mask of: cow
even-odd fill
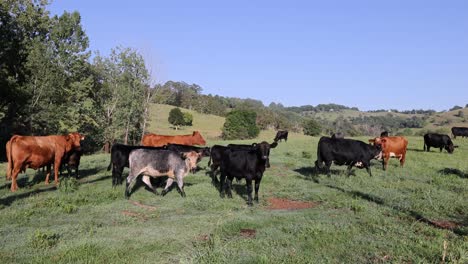
[[[382,133],[381,131],[380,137],[388,137],[389,136],[389,132],[387,131],[383,131]]]
[[[112,187],[122,183],[123,179],[122,174],[125,167],[129,167],[129,156],[131,151],[137,149],[166,149],[166,147],[153,147],[137,146],[133,146],[121,144],[116,143],[112,145],[111,150],[111,156],[110,163],[107,169],[109,171],[112,167]]]
[[[451,131],[452,131],[453,138],[456,139],[457,136],[461,136],[463,138],[468,137],[468,127],[452,127]]]
[[[331,137],[333,139],[342,139],[344,138],[344,134],[341,132],[335,132],[337,133],[333,133]]]
[[[210,152],[210,158],[208,164],[210,168],[210,172],[212,180],[213,183],[218,181],[216,177],[216,172],[219,167],[220,167],[223,155],[229,148],[226,146],[219,145],[215,145],[211,147]]]
[[[288,135],[288,131],[286,130],[279,130],[279,132],[278,130],[274,139],[274,142],[276,142],[280,141],[284,139],[287,143]]]
[[[34,136],[25,136],[15,135],[12,137],[7,145],[8,149],[7,151],[8,155],[7,178],[9,174],[12,181],[11,188],[12,193],[19,188],[16,180],[19,173],[26,170],[28,168],[37,169],[54,163],[54,180],[56,185],[58,185],[59,168],[65,155],[74,149],[80,149],[80,140],[84,140],[84,136],[77,132],[66,135]],[[45,183],[49,184],[50,168],[46,175]]]
[[[351,173],[351,170],[353,166],[360,168],[365,168],[371,177],[372,175],[370,165],[371,158],[380,160],[382,156],[382,152],[380,146],[373,146],[364,142],[351,139],[344,139],[332,138],[324,136],[320,138],[317,148],[317,160],[314,162],[317,169],[323,168],[323,163],[325,163],[326,172],[329,177],[331,176],[330,168],[332,163],[339,165],[347,165],[348,177]]]
[[[252,206],[253,205],[252,200],[252,181],[255,181],[255,195],[254,200],[258,203],[258,191],[263,174],[267,166],[266,165],[269,158],[270,149],[274,148],[279,144],[276,142],[270,144],[266,142],[261,142],[251,149],[243,150],[228,148],[222,157],[221,165],[220,196],[224,197],[225,191],[229,198],[232,198],[231,187],[233,178],[239,179],[246,178],[246,183],[248,198],[247,205]]]
[[[408,142],[406,138],[399,136],[388,136],[386,137],[379,137],[369,140],[369,142],[377,146],[381,146],[382,152],[382,158],[383,156],[382,162],[383,170],[386,170],[390,157],[394,157],[398,158],[400,162],[400,166],[402,167],[404,166],[407,148]]]
[[[172,144],[193,145],[202,145],[202,146],[206,145],[206,142],[202,136],[198,131],[194,131],[192,135],[174,135],[176,136],[164,135],[152,134],[152,133],[144,135],[142,140],[141,145],[146,146],[161,147],[168,144]]]
[[[197,162],[201,155],[201,154],[194,151],[181,153],[169,150],[147,149],[137,149],[130,152],[129,163],[130,171],[126,183],[125,196],[128,200],[132,188],[136,179],[139,175],[143,175],[142,181],[156,194],[158,194],[156,188],[152,186],[149,176],[150,177],[169,176],[165,187],[161,194],[163,196],[167,193],[174,180],[176,180],[181,196],[185,197],[183,178],[187,175],[189,171],[193,171],[197,166]]]
[[[441,153],[443,148],[450,154],[451,154],[455,151],[453,150],[459,146],[454,146],[453,143],[448,135],[432,133],[428,133],[424,135],[424,143],[423,150],[429,152],[431,147],[439,148]]]
[[[74,176],[75,178],[79,178],[79,169],[80,161],[82,154],[81,150],[79,149],[75,149],[65,155],[65,156],[62,162],[62,166],[60,169],[60,174],[62,174],[62,170],[65,165],[67,170],[69,178],[71,175],[72,177],[72,170],[74,167],[75,171]]]
[[[187,152],[194,151],[202,155],[200,156],[202,157],[209,157],[210,155],[210,148],[208,147],[199,147],[186,145],[176,144],[169,144],[165,146],[166,149],[171,150],[182,153],[183,152]]]

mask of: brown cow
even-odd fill
[[[387,137],[378,137],[374,139],[370,139],[369,142],[375,145],[379,145],[382,147],[383,163],[383,169],[386,170],[388,163],[389,157],[394,157],[398,158],[400,162],[400,166],[404,165],[406,154],[408,142],[406,138],[399,136],[391,136]]]
[[[189,146],[196,145],[206,145],[206,142],[198,131],[194,131],[192,135],[177,135],[173,136],[167,135],[161,135],[150,133],[143,136],[142,143],[143,146],[161,147],[168,144],[172,144],[191,145]]]
[[[7,179],[9,176],[12,180],[11,189],[12,193],[18,189],[16,180],[19,173],[26,170],[28,168],[37,169],[44,166],[48,167],[45,183],[49,184],[50,169],[50,165],[54,163],[54,176],[55,184],[58,185],[58,176],[59,170],[63,157],[72,150],[80,148],[80,141],[84,139],[84,136],[76,132],[66,135],[36,136],[26,136],[14,135],[7,144],[7,154],[8,164]]]

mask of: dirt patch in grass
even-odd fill
[[[147,216],[146,216],[143,214],[139,213],[126,210],[122,211],[122,213],[123,215],[132,217],[138,219],[142,221],[144,221],[148,220]]]
[[[461,226],[461,225],[455,222],[443,220],[437,221],[433,220],[429,221],[435,226],[439,228],[453,230]]]
[[[148,210],[152,211],[156,210],[156,207],[148,205],[146,205],[136,201],[131,201],[132,204],[136,206],[144,208]]]
[[[311,202],[297,201],[279,198],[269,198],[268,201],[270,205],[266,208],[269,210],[295,210],[311,208],[318,206],[321,203],[317,202]]]
[[[196,240],[201,241],[208,241],[210,239],[210,235],[203,234],[205,235],[199,235],[196,239]]]
[[[256,230],[254,229],[241,229],[240,231],[240,235],[245,238],[255,238],[256,236]]]

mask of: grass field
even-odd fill
[[[20,177],[20,191],[10,194],[9,185],[3,176],[0,181],[0,263],[286,263],[439,263],[443,260],[453,263],[468,263],[468,139],[458,139],[454,142],[460,146],[453,155],[438,151],[422,152],[423,139],[411,136],[405,168],[397,167],[397,160],[391,160],[388,171],[384,172],[375,160],[372,169],[374,176],[370,178],[365,170],[356,169],[353,176],[346,177],[345,167],[333,166],[332,177],[315,173],[312,165],[316,157],[317,137],[308,137],[291,133],[289,141],[280,143],[271,153],[271,168],[266,171],[260,189],[260,203],[251,208],[246,205],[245,182],[234,183],[234,199],[220,199],[218,191],[203,170],[186,177],[186,198],[182,198],[175,189],[164,197],[156,196],[143,188],[136,189],[129,200],[124,200],[124,187],[111,188],[111,174],[105,170],[109,161],[109,155],[99,154],[82,157],[81,180],[63,180],[58,188],[44,185],[41,175],[34,177],[34,171],[30,170]],[[271,210],[270,203],[272,197],[314,203],[312,208],[298,210]],[[273,132],[262,132],[258,141],[273,139]],[[228,142],[208,140],[209,145]],[[201,167],[208,165],[205,158],[201,163]],[[5,171],[4,162],[0,170]]]
[[[205,139],[215,140],[219,138],[221,134],[221,129],[223,126],[225,119],[226,118],[213,115],[201,114],[197,112],[186,109],[181,108],[182,111],[191,113],[193,116],[193,126],[187,127],[182,127],[178,130],[173,129],[171,124],[168,122],[168,118],[170,110],[174,108],[174,106],[159,104],[150,104],[150,118],[147,130],[148,132],[168,135],[185,134],[192,134],[193,131],[197,130],[201,132]]]

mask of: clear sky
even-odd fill
[[[363,110],[396,108],[401,110],[417,108],[441,110],[448,109],[455,105],[465,106],[468,102],[468,1],[397,0],[341,1],[259,1],[249,0],[221,1],[187,0],[153,1],[55,0],[49,8],[54,15],[76,10],[80,12],[83,26],[90,39],[90,49],[107,56],[110,50],[119,45],[136,48],[144,57],[156,82],[171,80],[199,84],[203,89],[203,93],[262,100],[267,106],[270,102],[279,102],[287,106],[298,106],[307,104],[334,103],[357,107]]]

